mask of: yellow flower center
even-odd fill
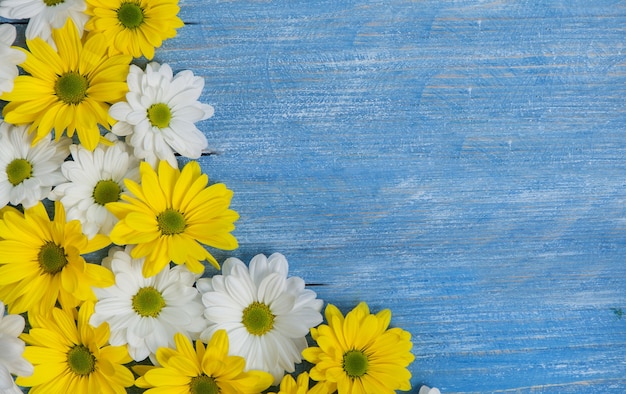
[[[65,0],[44,0],[45,5],[50,7],[55,6],[59,4],[64,3]]]
[[[153,287],[149,286],[140,289],[132,298],[132,306],[136,313],[143,317],[157,317],[166,305],[165,301],[161,293]]]
[[[169,106],[163,103],[158,103],[150,106],[147,111],[147,116],[152,126],[160,128],[164,128],[169,126],[172,116]]]
[[[32,174],[32,165],[27,160],[23,159],[15,159],[7,165],[6,170],[7,177],[10,183],[14,186],[18,185],[26,179],[30,178]]]
[[[95,356],[91,353],[89,349],[83,345],[75,345],[67,354],[67,362],[70,370],[77,375],[88,375],[95,371],[96,361]]]
[[[186,222],[184,216],[179,212],[175,210],[170,208],[157,215],[157,222],[159,229],[163,235],[173,235],[183,233],[186,227]]]
[[[343,359],[342,366],[345,372],[349,377],[353,378],[357,378],[361,377],[366,374],[368,367],[368,359],[366,355],[361,351],[357,350],[351,350],[343,354]]]
[[[120,7],[117,10],[117,17],[121,25],[128,29],[135,29],[139,27],[144,21],[145,16],[144,11],[140,5],[136,2],[131,1],[127,1],[122,3]]]
[[[96,203],[100,205],[104,205],[110,202],[114,202],[119,200],[120,196],[121,190],[120,186],[115,182],[111,180],[100,180],[96,185],[93,192],[93,198]]]
[[[221,392],[220,388],[212,377],[203,374],[192,378],[189,384],[189,394],[217,394]]]
[[[75,105],[81,103],[86,97],[86,92],[89,86],[87,78],[74,71],[70,71],[59,77],[55,83],[54,89],[57,96],[61,101],[68,105],[72,104]]]
[[[260,336],[270,331],[273,327],[275,316],[271,312],[270,308],[265,303],[253,302],[243,311],[242,322],[250,334]]]
[[[47,241],[40,249],[38,256],[38,261],[41,268],[46,274],[54,275],[62,271],[63,269],[68,263],[64,248],[51,241]]]

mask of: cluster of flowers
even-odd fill
[[[329,303],[325,309],[326,325],[321,314],[323,303],[298,277],[288,277],[288,262],[282,254],[256,255],[248,265],[232,257],[223,262],[220,275],[202,277],[206,260],[219,269],[220,265],[205,247],[234,251],[239,245],[232,233],[238,214],[230,208],[232,193],[223,183],[210,184],[196,160],[207,147],[207,140],[194,124],[213,115],[213,107],[198,101],[205,82],[188,70],[175,74],[167,64],[150,63],[143,69],[131,64],[133,58],[153,59],[155,49],[182,27],[177,0],[0,0],[0,17],[27,20],[26,48],[15,47],[16,29],[12,24],[0,24],[0,99],[5,101],[0,131],[0,214],[0,393],[22,393],[20,386],[34,393],[123,393],[133,385],[152,393],[259,393],[274,385],[283,393],[387,393],[410,389],[411,334],[399,328],[389,328],[391,313],[387,309],[372,315],[364,302],[345,315]],[[313,366],[295,378],[290,375],[304,358]],[[108,256],[100,262],[88,262],[91,253],[108,249]],[[181,169],[175,155],[190,159]],[[308,334],[317,346],[308,347]]]

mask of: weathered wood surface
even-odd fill
[[[199,123],[217,154],[202,158],[201,164],[212,180],[226,183],[236,193],[232,205],[242,214],[236,232],[241,247],[233,252],[216,252],[220,261],[231,255],[247,261],[257,253],[283,252],[289,260],[292,274],[303,277],[322,298],[346,311],[366,300],[374,311],[389,307],[393,313],[392,324],[412,332],[416,359],[411,368],[415,394],[423,383],[451,392],[626,393],[626,176],[626,33],[626,4],[622,1],[474,1],[358,1],[354,0],[242,1],[180,0],[181,16],[187,23],[176,38],[165,42],[154,60],[169,63],[175,71],[190,69],[207,81],[202,100],[215,106],[215,118]]]

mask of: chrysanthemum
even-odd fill
[[[11,19],[30,19],[26,31],[26,38],[31,40],[37,37],[41,38],[55,48],[57,48],[52,39],[52,29],[57,29],[62,28],[68,19],[72,20],[80,37],[82,36],[85,24],[89,18],[85,13],[86,5],[84,0],[0,0],[0,16]]]
[[[126,193],[124,179],[139,180],[139,162],[128,150],[128,146],[119,140],[112,145],[101,144],[92,152],[80,145],[72,145],[69,149],[74,161],[65,161],[61,167],[62,173],[69,182],[63,183],[55,187],[50,194],[50,200],[61,200],[66,210],[68,220],[79,220],[82,225],[83,232],[90,238],[99,233],[108,235],[117,221],[116,217],[106,209],[105,205],[110,202],[119,201],[122,194]]]
[[[206,348],[201,341],[196,341],[195,351],[190,341],[183,334],[175,334],[176,349],[166,348],[159,348],[156,356],[160,366],[149,370],[135,382],[136,386],[142,388],[150,388],[144,394],[169,393],[188,394],[217,393],[257,394],[270,386],[272,379],[271,375],[261,371],[244,371],[245,360],[237,356],[229,356],[229,342],[227,334],[223,331],[218,331],[210,340]]]
[[[143,56],[150,60],[154,57],[154,49],[160,47],[163,40],[172,38],[177,34],[175,29],[183,26],[183,22],[177,15],[179,11],[178,0],[87,0],[87,13],[92,16],[86,25],[86,30],[96,33],[103,32],[109,45],[109,54],[123,53],[131,55],[136,58]]]
[[[14,88],[11,92],[2,94],[0,98],[10,102],[2,109],[6,121],[13,124],[30,124],[29,130],[36,133],[35,143],[45,137],[54,129],[57,139],[65,131],[70,138],[76,131],[80,141],[87,149],[93,150],[101,139],[98,124],[108,128],[115,121],[107,115],[110,104],[122,100],[127,92],[126,76],[128,72],[131,56],[123,55],[111,56],[107,55],[107,44],[104,35],[94,35],[83,44],[72,22],[68,20],[64,27],[53,31],[52,36],[58,48],[58,52],[40,38],[25,41],[30,51],[22,50],[26,55],[26,61],[20,65],[29,75],[21,75],[16,78]]]
[[[25,54],[18,50],[12,47],[12,45],[16,37],[16,30],[14,26],[10,24],[0,24],[0,59],[3,59],[0,63],[0,94],[4,92],[10,92],[14,86],[14,81],[19,73],[17,66],[18,65],[26,60]]]
[[[24,318],[19,315],[4,315],[5,311],[5,305],[0,300],[0,393],[22,393],[13,381],[11,374],[22,376],[30,376],[33,372],[33,366],[23,356],[25,346],[24,341],[18,338],[24,329],[25,323]]]
[[[16,381],[19,386],[32,387],[32,393],[100,393],[126,393],[125,387],[132,386],[134,379],[132,372],[122,365],[131,360],[125,347],[121,346],[108,346],[109,330],[106,324],[95,327],[88,324],[89,317],[93,312],[93,303],[87,302],[80,307],[77,321],[75,321],[75,310],[54,308],[47,316],[35,315],[28,317],[32,327],[23,337],[28,344],[24,354],[25,358],[35,365],[32,377],[18,377]]]
[[[278,393],[270,392],[267,394],[327,394],[334,393],[336,385],[329,384],[329,382],[320,382],[310,388],[309,376],[307,372],[301,372],[298,376],[296,381],[290,374],[285,375],[281,381]]]
[[[0,298],[8,304],[10,313],[34,312],[45,313],[53,308],[57,301],[64,307],[74,307],[84,300],[96,300],[91,286],[102,287],[111,286],[114,282],[113,274],[105,268],[95,264],[88,264],[80,254],[93,252],[106,246],[111,242],[105,235],[97,235],[90,240],[82,233],[79,221],[66,221],[65,212],[61,203],[56,201],[54,221],[50,220],[42,202],[26,210],[23,215],[15,210],[6,211],[0,221]]]
[[[180,71],[175,77],[168,64],[160,65],[154,62],[147,64],[145,74],[139,67],[132,65],[127,80],[129,91],[126,96],[127,102],[118,102],[109,109],[110,115],[118,121],[112,128],[112,132],[120,136],[126,136],[126,142],[133,146],[135,155],[140,159],[144,159],[154,167],[159,160],[167,160],[173,167],[178,166],[173,152],[191,158],[198,158],[207,147],[208,143],[203,133],[193,123],[212,117],[214,110],[212,106],[197,101],[201,94],[205,81],[188,70]]]
[[[125,251],[115,248],[110,251],[109,256],[102,264],[111,268],[116,278],[116,285],[102,289],[94,289],[98,300],[95,308],[95,312],[90,321],[94,325],[108,322],[111,332],[110,344],[115,345],[127,345],[131,357],[138,362],[150,356],[154,363],[153,357],[159,347],[174,347],[174,334],[180,333],[190,338],[196,338],[206,325],[202,314],[204,309],[199,291],[194,287],[196,277],[184,266],[177,266],[172,269],[166,267],[153,277],[145,278],[142,274],[144,259],[131,259],[129,246]]]
[[[207,187],[208,179],[207,174],[202,174],[199,164],[193,161],[185,165],[182,171],[172,167],[165,161],[160,161],[157,173],[146,161],[140,164],[141,185],[126,179],[126,186],[133,196],[122,195],[123,202],[107,203],[107,207],[119,220],[111,232],[111,240],[118,245],[136,244],[131,253],[132,258],[146,257],[143,269],[143,276],[154,276],[172,261],[177,264],[186,264],[191,272],[202,273],[205,267],[199,261],[208,260],[219,269],[217,261],[201,244],[230,251],[237,247],[237,240],[230,232],[234,230],[234,223],[238,218],[238,214],[228,208],[233,194],[224,184],[218,183]]]
[[[249,269],[238,259],[230,258],[225,261],[223,268],[223,274],[199,280],[197,286],[203,294],[202,300],[206,308],[204,312],[210,326],[200,335],[202,339],[209,339],[217,330],[224,329],[228,332],[231,344],[231,354],[242,356],[246,359],[246,368],[268,371],[274,376],[274,385],[279,383],[285,372],[294,372],[294,365],[302,360],[301,353],[307,346],[306,336],[311,328],[322,322],[320,311],[324,302],[316,298],[316,293],[305,288],[305,283],[301,278],[293,277],[287,278],[289,264],[283,255],[276,253],[267,258],[260,253],[251,260]]]
[[[411,389],[410,381],[411,375],[407,368],[414,358],[410,351],[412,346],[410,333],[399,328],[388,329],[391,317],[390,310],[383,310],[375,315],[371,314],[366,303],[361,303],[344,317],[334,305],[327,305],[325,314],[328,324],[311,329],[311,335],[319,346],[305,349],[302,353],[305,359],[315,365],[310,371],[310,377],[315,380],[336,383],[339,394],[364,394],[368,393],[393,394],[397,390],[407,391]]]
[[[21,204],[27,209],[47,197],[53,186],[65,181],[65,177],[61,173],[60,166],[67,157],[69,153],[68,147],[70,143],[69,139],[64,137],[56,141],[51,140],[49,135],[35,144],[32,143],[33,136],[29,134],[26,126],[14,126],[0,120],[0,206],[4,206],[9,203],[16,205]]]

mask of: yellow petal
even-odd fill
[[[104,35],[100,34],[94,34],[87,39],[79,55],[78,64],[78,70],[81,75],[90,75],[100,64],[105,56],[107,45]]]
[[[196,360],[196,354],[188,338],[182,334],[178,333],[174,336],[174,340],[176,347],[177,351],[184,357],[191,360]]]
[[[55,307],[52,311],[52,316],[58,328],[60,333],[66,338],[72,342],[76,344],[81,343],[79,342],[78,331],[73,316],[70,315],[69,312]]]
[[[158,179],[160,188],[163,192],[164,197],[166,201],[170,202],[175,209],[181,209],[177,200],[177,196],[185,194],[189,192],[186,188],[176,188],[178,181],[184,177],[186,165],[183,169],[182,173],[177,169],[173,168],[167,160],[161,160],[158,165]]]
[[[44,80],[54,84],[58,76],[48,65],[45,59],[40,59],[24,49],[17,48],[26,54],[26,61],[19,66],[27,72],[36,78]],[[37,37],[31,41],[31,40],[26,40],[27,46],[31,45],[32,41],[44,41],[39,37]]]
[[[72,20],[68,19],[64,26],[59,29],[53,29],[52,34],[53,39],[57,47],[59,55],[66,67],[67,68],[63,72],[76,71],[78,67],[78,61],[80,52],[82,48],[82,44],[76,28]]]
[[[49,363],[51,364],[34,365],[34,373],[29,377],[17,377],[16,382],[19,386],[26,387],[38,386],[48,382],[52,381],[60,376],[62,376],[67,364],[65,363]]]
[[[56,51],[46,42],[40,39],[38,40],[33,40],[29,41],[28,47],[31,53],[38,58],[46,62],[48,66],[55,74],[62,75],[64,72],[64,64]]]
[[[144,171],[141,175],[141,187],[147,203],[156,211],[160,213],[164,211],[168,208],[168,202],[162,189],[161,188],[157,174],[153,171]]]

